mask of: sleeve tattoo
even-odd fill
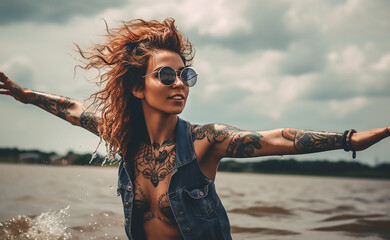
[[[343,133],[310,131],[294,129],[295,128],[287,128],[282,130],[282,136],[286,139],[293,142],[296,150],[301,153],[310,153],[323,151],[337,149],[342,146],[342,134]]]
[[[246,157],[250,157],[254,156],[255,150],[260,150],[262,147],[260,140],[263,136],[257,132],[253,132],[243,131],[237,128],[225,125],[221,125],[222,127],[217,129],[215,124],[211,124],[202,126],[196,125],[192,125],[192,137],[193,141],[207,139],[208,142],[213,144],[218,143],[229,142],[226,151],[226,155],[229,157],[236,157],[240,158]]]
[[[96,135],[99,135],[98,130],[98,117],[93,114],[94,113],[88,112],[83,112],[80,117],[80,126],[88,130]]]
[[[97,135],[99,135],[97,130],[98,126],[98,121],[100,119],[91,112],[83,111],[80,116],[74,113],[72,114],[69,110],[73,108],[77,104],[76,101],[70,98],[62,96],[50,94],[45,93],[36,91],[32,91],[34,98],[31,103],[57,116],[74,124],[80,123],[80,126],[88,130]]]

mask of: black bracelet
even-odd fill
[[[387,136],[390,136],[390,130],[389,132],[388,127],[384,128],[386,129]]]
[[[350,129],[352,130],[346,130],[343,135],[342,141],[342,145],[343,149],[347,152],[352,151],[352,158],[355,159],[356,157],[356,152],[352,147],[351,139],[353,134],[357,132],[355,129]]]
[[[349,148],[352,152],[352,158],[355,159],[356,157],[356,152],[352,147],[351,138],[352,140],[352,135],[357,132],[355,129],[351,129],[349,132],[348,136],[347,137],[347,144]]]

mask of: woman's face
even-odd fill
[[[150,74],[151,73],[157,71],[162,67],[169,66],[178,71],[185,67],[180,55],[174,52],[167,50],[159,50],[150,57],[147,67],[146,75],[151,74],[145,77],[145,86],[144,90],[134,93],[136,97],[141,98],[143,107],[145,113],[150,112],[159,112],[167,114],[178,114],[183,111],[189,92],[189,87],[183,84],[181,80],[177,77],[175,82],[169,86],[164,85],[159,79],[157,73]]]

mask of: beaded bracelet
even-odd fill
[[[352,149],[352,145],[351,140],[353,134],[357,132],[355,129],[350,129],[352,130],[346,130],[343,135],[342,140],[342,145],[343,149],[347,152],[352,151],[352,156],[354,160],[356,157],[356,151]]]

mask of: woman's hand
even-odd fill
[[[385,128],[375,129],[360,132],[354,133],[351,138],[351,143],[352,149],[356,151],[360,151],[365,149],[369,147],[383,139],[390,136],[390,127]]]
[[[26,104],[27,103],[28,103],[27,93],[26,89],[22,87],[9,78],[2,72],[0,72],[0,94],[7,95],[11,96],[16,99],[16,100]]]

